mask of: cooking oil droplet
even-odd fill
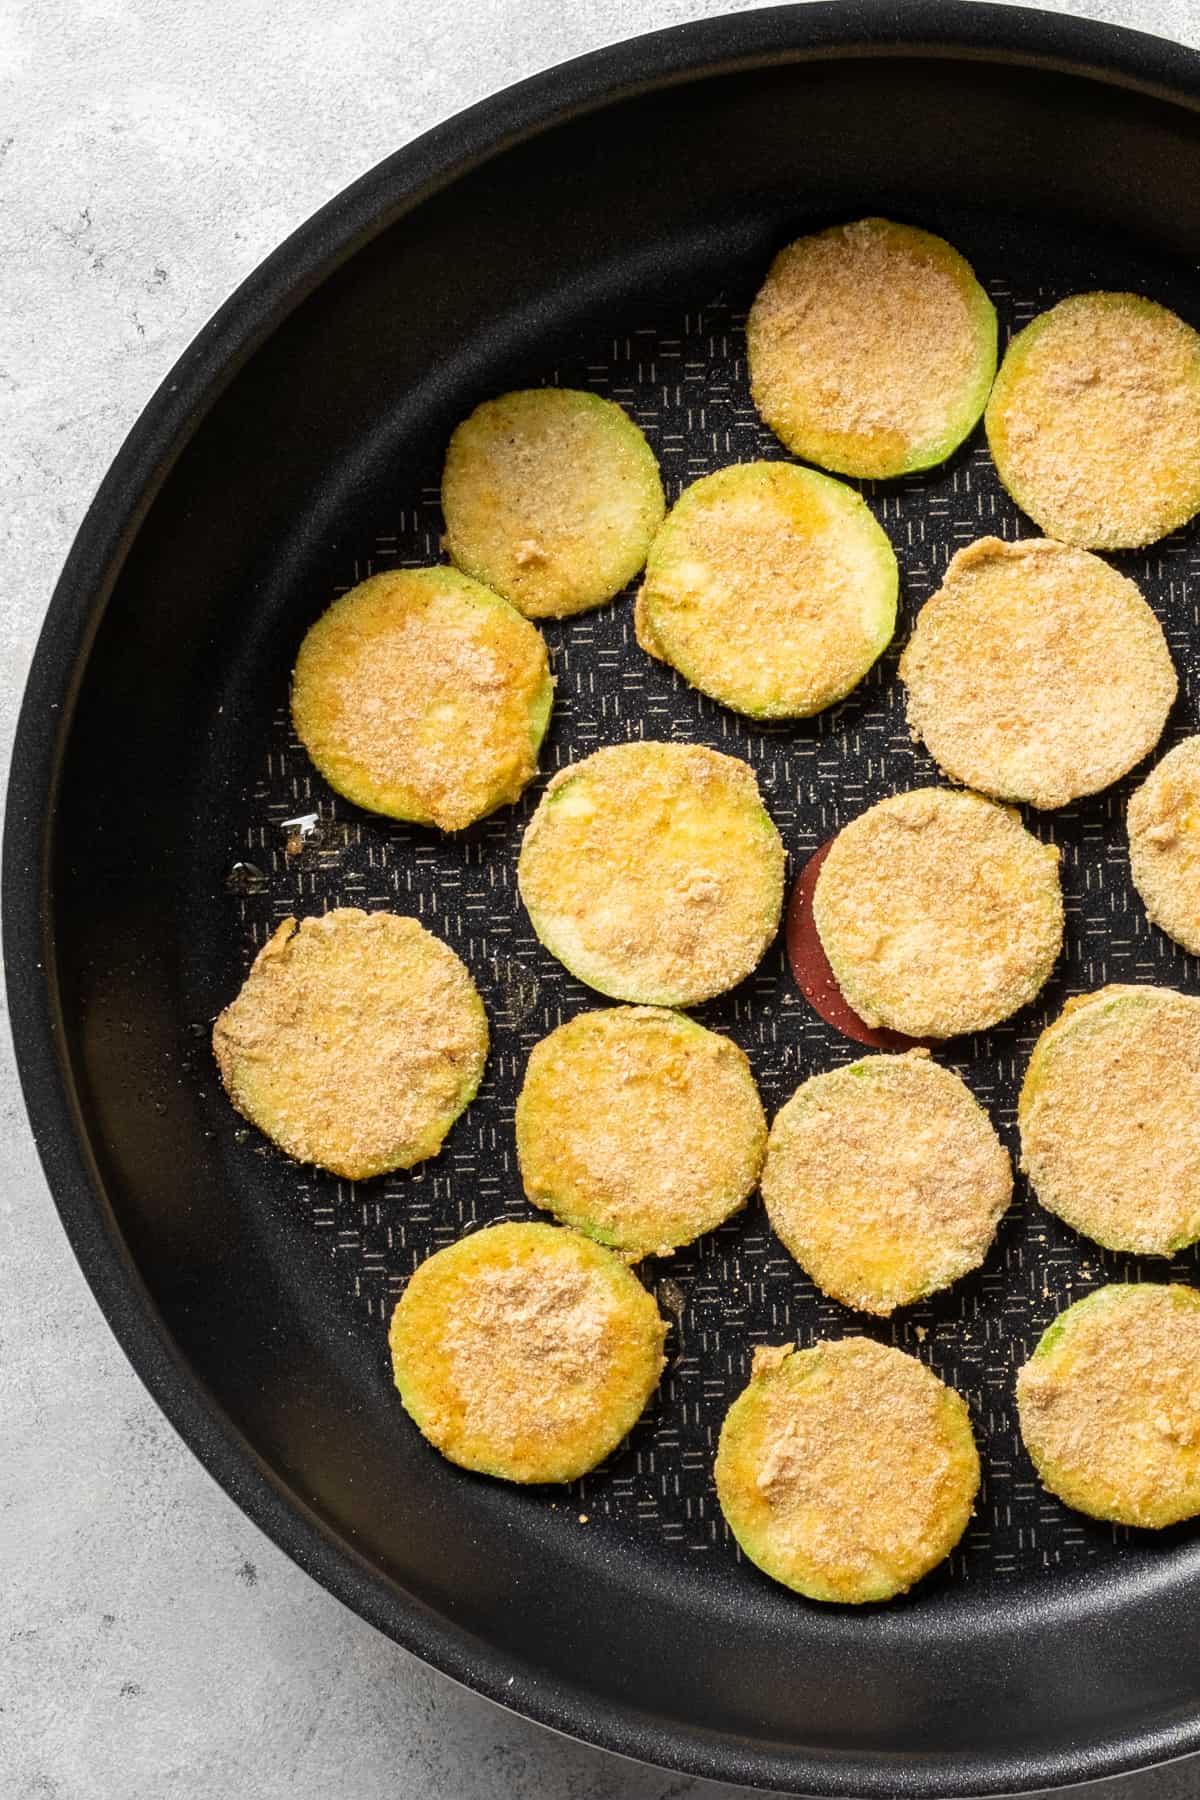
[[[314,811],[280,821],[280,828],[285,838],[285,853],[290,857],[300,856],[305,850],[316,850],[321,848],[326,838],[326,832],[318,812]]]
[[[541,980],[532,969],[511,958],[498,957],[493,959],[491,965],[500,994],[502,1007],[507,1011],[512,1028],[521,1028],[537,1010],[541,991]]]
[[[256,865],[243,861],[237,861],[231,867],[226,877],[225,884],[225,891],[232,895],[242,896],[266,892],[268,884],[266,874]]]

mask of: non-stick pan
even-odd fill
[[[993,291],[1006,330],[1072,289],[1133,286],[1200,322],[1200,57],[1165,42],[1020,9],[907,2],[784,8],[705,22],[613,47],[504,92],[406,148],[339,197],[268,260],[202,333],[143,414],[89,511],[55,594],[30,677],[13,763],[3,872],[9,992],[26,1097],[53,1194],[89,1282],[133,1364],[197,1455],[271,1537],[366,1619],[478,1691],[578,1737],[682,1770],[822,1795],[989,1795],[1069,1782],[1200,1749],[1200,1536],[1184,1527],[1153,1539],[1086,1522],[1040,1491],[1014,1429],[1012,1374],[1054,1311],[1105,1278],[1165,1274],[1085,1246],[1021,1194],[982,1272],[874,1330],[926,1359],[970,1399],[984,1454],[987,1491],[961,1550],[901,1603],[857,1610],[810,1606],[739,1560],[716,1507],[709,1474],[715,1431],[758,1343],[865,1329],[812,1290],[755,1210],[646,1275],[674,1320],[670,1370],[654,1409],[606,1467],[567,1492],[517,1490],[454,1470],[418,1437],[390,1390],[384,1319],[415,1262],[475,1223],[525,1211],[511,1145],[512,1098],[530,1044],[591,999],[534,941],[513,889],[514,849],[535,797],[452,840],[368,817],[331,795],[288,732],[286,679],[300,634],[335,593],[372,569],[439,556],[437,483],[447,431],[484,394],[550,378],[613,394],[654,440],[670,492],[725,461],[782,454],[749,405],[741,324],[773,249],[806,227],[872,212],[907,218],[951,237]],[[274,920],[337,902],[415,911],[461,951],[482,987],[495,1029],[489,1080],[438,1159],[411,1173],[354,1187],[288,1163],[234,1117],[216,1083],[207,1032]],[[543,774],[601,743],[642,735],[707,741],[753,761],[794,865],[869,801],[935,777],[906,735],[891,655],[857,696],[816,722],[764,730],[710,705],[635,648],[628,599],[547,630],[560,688]],[[1069,994],[1118,978],[1200,988],[1195,963],[1149,927],[1129,887],[1121,824],[1127,785],[1034,825],[1063,846],[1069,950],[1037,1009],[947,1051],[1011,1136],[1014,1092],[1033,1035]],[[933,588],[952,548],[983,531],[1027,532],[976,438],[938,472],[865,490],[899,552],[908,617]],[[772,1107],[808,1072],[854,1053],[799,997],[777,946],[754,979],[701,1015],[744,1043]],[[1121,563],[1164,618],[1183,684],[1168,739],[1195,729],[1200,543],[1195,528]]]

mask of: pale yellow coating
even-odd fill
[[[485,1228],[433,1254],[413,1274],[393,1314],[389,1336],[395,1381],[405,1408],[428,1440],[448,1459],[464,1467],[519,1483],[571,1481],[597,1465],[620,1443],[638,1419],[659,1380],[666,1327],[650,1294],[616,1256],[587,1237],[543,1223],[512,1222]]]
[[[798,239],[777,255],[749,314],[747,336],[752,398],[765,421],[793,453],[830,470],[859,477],[890,477],[944,461],[981,417],[996,367],[996,312],[965,260],[949,244],[927,232],[879,218],[867,218]]]
[[[756,462],[726,467],[687,488],[653,541],[635,613],[638,642],[649,653],[675,666],[696,688],[753,718],[807,717],[843,697],[858,683],[889,642],[896,623],[897,565],[888,539],[857,492],[813,471],[778,462]]]
[[[744,1204],[756,1184],[766,1144],[766,1121],[747,1057],[737,1044],[675,1012],[657,1008],[620,1007],[578,1015],[552,1032],[532,1049],[516,1107],[516,1145],[528,1200],[633,1259],[652,1254],[665,1255],[721,1223]]]
[[[1032,321],[1008,346],[986,410],[986,435],[1001,481],[1017,504],[1049,535],[1091,549],[1129,548],[1153,543],[1186,523],[1200,508],[1200,335],[1169,310],[1137,294],[1097,292],[1071,296]]]
[[[576,977],[612,998],[652,1005],[691,1006],[735,986],[756,967],[778,927],[783,898],[784,854],[779,835],[762,804],[754,774],[748,764],[699,745],[646,741],[608,747],[559,772],[549,784],[525,834],[517,866],[520,893],[539,939]]]
[[[762,1181],[763,1197],[773,1230],[820,1289],[846,1306],[883,1316],[955,1281],[982,1262],[1013,1192],[1010,1160],[988,1117],[958,1075],[934,1062],[925,1050],[900,1055],[876,1055],[806,1080],[778,1113],[771,1128]]]
[[[1041,1034],[1031,1057],[1019,1101],[1022,1161],[1040,1203],[1078,1231],[1113,1250],[1165,1256],[1200,1239],[1200,999],[1160,987],[1114,985],[1069,1001],[1060,1017]]]
[[[940,1039],[993,1026],[1032,1000],[1046,981],[1061,948],[1064,915],[1056,849],[1027,832],[1014,812],[972,793],[924,787],[883,800],[852,821],[836,838],[820,870],[813,895],[813,918],[841,992],[865,1021],[919,1038]]]
[[[852,1604],[884,1600],[906,1590],[950,1554],[969,1522],[980,1479],[979,1461],[965,1401],[915,1358],[866,1338],[852,1337],[799,1350],[783,1347],[756,1350],[751,1383],[733,1403],[722,1427],[715,1470],[718,1498],[727,1521],[747,1557],[772,1578],[814,1600]]]
[[[1089,552],[1047,539],[1001,540],[987,536],[956,552],[938,591],[923,607],[898,669],[908,689],[909,726],[949,777],[991,796],[1053,809],[1109,786],[1149,753],[1160,737],[1179,685],[1161,625],[1133,582]]]
[[[563,617],[613,598],[641,570],[651,541],[664,516],[665,504],[657,462],[641,430],[616,403],[589,392],[550,387],[517,391],[483,403],[452,433],[441,484],[447,548],[453,561],[468,574],[494,588],[529,618]]]
[[[454,952],[413,918],[340,907],[322,916],[284,920],[258,955],[239,994],[214,1022],[213,1049],[223,1082],[236,1108],[297,1161],[318,1165],[350,1180],[362,1180],[434,1156],[453,1122],[478,1090],[488,1050],[488,1026],[483,1004],[466,967]]]
[[[1194,955],[1200,955],[1200,737],[1192,736],[1176,746],[1165,755],[1130,798],[1127,815],[1132,880],[1151,920]]]
[[[386,572],[368,579],[335,602],[308,631],[297,658],[291,700],[294,727],[314,763],[335,790],[364,808],[393,817],[456,831],[519,796],[537,769],[537,752],[549,718],[554,688],[542,635],[498,596],[452,569],[440,567]]]
[[[1044,1485],[1068,1505],[1095,1518],[1157,1530],[1200,1515],[1200,1292],[1180,1284],[1139,1283],[1104,1286],[1058,1315],[1017,1377],[1017,1398],[1022,1437]]]

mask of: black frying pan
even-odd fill
[[[599,387],[630,406],[656,440],[669,488],[734,458],[782,454],[748,407],[739,321],[772,250],[800,229],[874,210],[940,229],[971,257],[1010,326],[1068,290],[1100,285],[1141,287],[1200,323],[1200,57],[1167,43],[1045,14],[909,0],[754,12],[639,39],[535,78],[429,134],[352,187],[263,264],[188,351],[130,436],[85,521],[53,600],[26,694],[13,765],[3,872],[9,994],[27,1101],[54,1196],[95,1294],[136,1368],[192,1448],[254,1519],[343,1601],[443,1670],[536,1719],[630,1755],[722,1778],[821,1794],[954,1795],[1024,1790],[1129,1768],[1200,1748],[1200,1538],[1184,1528],[1154,1540],[1090,1524],[1040,1493],[1013,1430],[1011,1374],[1055,1309],[1104,1278],[1165,1272],[1091,1251],[1021,1195],[983,1272],[877,1331],[925,1357],[971,1398],[989,1475],[978,1519],[951,1563],[899,1604],[855,1611],[809,1606],[737,1559],[715,1509],[709,1475],[713,1434],[758,1342],[865,1328],[806,1284],[753,1211],[649,1276],[676,1319],[673,1363],[657,1405],[612,1462],[566,1495],[514,1490],[453,1470],[417,1437],[390,1391],[382,1322],[415,1261],[477,1221],[525,1212],[511,1152],[511,1100],[528,1045],[591,997],[539,950],[512,892],[516,837],[535,798],[450,842],[367,818],[325,790],[287,733],[286,677],[300,633],[336,590],[376,567],[437,556],[436,483],[447,430],[484,393],[546,377]],[[490,1079],[436,1163],[356,1189],[286,1163],[237,1122],[217,1088],[205,1037],[274,918],[340,901],[420,911],[472,964],[496,1028]],[[639,731],[724,745],[754,761],[795,863],[871,799],[931,777],[904,734],[892,656],[862,692],[820,722],[763,732],[706,703],[636,651],[625,603],[548,629],[561,687],[546,767]],[[1035,1030],[1069,992],[1123,978],[1198,987],[1194,963],[1147,926],[1129,891],[1120,828],[1126,787],[1036,825],[1063,845],[1071,949],[1036,1012],[947,1051],[1010,1132],[1015,1085]],[[934,474],[866,490],[899,550],[909,613],[932,589],[952,547],[983,530],[1026,531],[975,441]],[[777,949],[752,981],[702,1015],[746,1044],[772,1107],[810,1070],[852,1053],[795,995]],[[1184,681],[1171,735],[1194,729],[1196,530],[1121,564],[1138,577],[1165,621]]]

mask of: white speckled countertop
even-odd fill
[[[3,1800],[678,1800],[728,1800],[744,1791],[671,1777],[562,1740],[458,1689],[357,1620],[279,1553],[218,1489],[161,1417],[115,1345],[66,1246],[32,1147],[5,1041],[0,1073],[0,1636],[0,1795]],[[278,241],[353,177],[427,127],[491,91],[556,61],[652,27],[739,8],[734,0],[424,0],[276,0],[260,6],[231,0],[8,0],[0,9],[0,473],[5,584],[0,611],[0,742],[7,753],[25,672],[48,596],[77,524],[123,436],[167,369],[214,308]],[[1200,43],[1200,0],[1071,0],[1058,8]],[[1098,1800],[1193,1800],[1200,1792],[1200,1761],[1076,1791]]]

